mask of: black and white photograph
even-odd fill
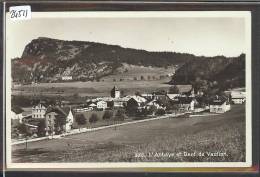
[[[32,12],[30,19],[22,20],[12,20],[9,13],[6,14],[6,59],[5,63],[6,83],[6,136],[7,166],[11,168],[85,168],[152,167],[250,167],[252,158],[251,145],[251,13],[246,11],[200,11],[114,12],[104,12]]]

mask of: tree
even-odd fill
[[[33,135],[33,133],[31,129],[26,125],[24,124],[20,124],[17,128],[19,132],[20,133],[25,135],[26,139],[27,140],[28,138],[29,137]],[[26,150],[27,148],[27,142],[26,140]]]
[[[126,119],[126,115],[124,110],[123,109],[119,109],[116,114],[114,120],[119,121],[124,121]]]
[[[64,116],[57,116],[55,120],[55,133],[57,134],[61,134],[63,130],[63,127],[66,123],[66,117]]]
[[[83,114],[77,114],[75,118],[76,118],[76,121],[79,126],[79,130],[81,126],[86,124],[87,123],[86,119]]]
[[[150,114],[154,115],[157,109],[156,106],[152,105],[153,106],[150,106],[149,110],[149,114]]]
[[[105,111],[104,115],[103,116],[103,120],[106,120],[111,118],[112,116],[113,118],[113,112],[111,111]]]
[[[166,113],[164,109],[158,109],[155,114],[159,116],[164,115]]]
[[[89,122],[92,123],[96,123],[98,121],[98,117],[96,113],[93,113],[89,119]]]
[[[169,89],[169,93],[172,94],[179,94],[179,89],[175,84],[173,87],[172,85]]]
[[[38,124],[37,133],[38,137],[42,137],[46,135],[46,127],[45,120],[41,120]]]
[[[107,120],[107,124],[108,122],[113,116],[113,112],[111,111],[105,111],[104,115],[103,116],[103,120]]]

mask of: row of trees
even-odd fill
[[[102,119],[103,120],[110,121],[108,120],[120,121],[124,121],[127,117],[125,111],[126,110],[120,109],[119,110],[118,109],[116,113],[114,116],[114,112],[110,110],[105,111],[103,116]],[[85,125],[89,122],[91,124],[93,124],[100,120],[99,119],[98,115],[95,113],[94,113],[89,117],[88,121],[83,114],[80,114],[76,116],[76,119],[75,119],[79,126],[81,126]]]

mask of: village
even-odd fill
[[[111,89],[110,96],[87,99],[85,103],[80,105],[72,104],[68,101],[64,100],[60,102],[52,104],[49,104],[42,100],[32,106],[31,110],[25,114],[25,111],[21,108],[17,106],[12,106],[11,116],[12,124],[12,141],[23,141],[29,139],[33,139],[41,137],[47,137],[51,138],[55,135],[61,135],[66,134],[75,130],[79,130],[83,128],[88,129],[107,126],[127,122],[164,116],[175,117],[190,117],[199,113],[202,114],[219,114],[224,113],[232,109],[231,104],[244,104],[246,96],[244,91],[229,91],[219,95],[214,95],[213,97],[206,99],[202,91],[197,91],[192,87],[188,92],[180,92],[177,86],[173,86],[167,91],[164,90],[151,93],[137,93],[134,95],[122,95],[120,89],[115,86]]]

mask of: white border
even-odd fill
[[[246,90],[247,95],[246,102],[246,162],[147,162],[127,163],[129,162],[107,163],[11,163],[11,120],[6,118],[6,165],[7,169],[39,169],[62,169],[66,168],[75,169],[97,169],[101,170],[105,168],[117,169],[128,168],[139,168],[162,167],[251,167],[252,163],[252,130],[251,123],[252,125],[251,86],[251,11],[179,11],[175,12],[171,11],[163,11],[135,12],[131,11],[115,12],[106,12],[101,11],[97,12],[32,12],[32,18],[141,18],[155,18],[198,17],[208,18],[217,17],[221,17],[225,18],[229,17],[236,18],[244,18],[246,22],[245,28],[246,36]],[[6,112],[10,114],[11,106],[11,84],[10,80],[6,78],[11,78],[11,60],[6,58],[5,63],[6,63],[5,67],[6,71],[5,76],[6,86]],[[10,14],[6,13],[6,20],[10,20]]]

